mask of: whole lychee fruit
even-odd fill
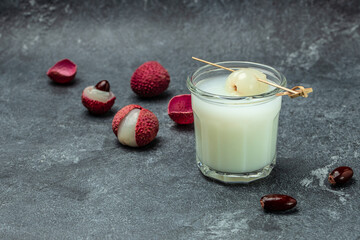
[[[191,95],[189,94],[184,94],[182,95],[178,95],[174,97],[169,101],[168,106],[168,114],[171,119],[175,122],[179,124],[192,124],[194,121],[193,112],[191,102]]]
[[[114,94],[110,91],[110,85],[108,81],[107,80],[103,80],[99,82],[94,86],[89,86],[84,89],[82,93],[82,97],[81,97],[83,105],[92,113],[95,114],[103,114],[110,110],[114,103],[116,98]]]
[[[165,91],[168,87],[170,82],[170,77],[167,70],[159,63],[156,61],[150,61],[146,62],[136,69],[131,78],[131,87],[133,91],[137,94],[142,97],[153,97],[158,95]]]
[[[75,63],[68,59],[63,59],[57,63],[46,72],[50,79],[51,79],[55,82],[62,84],[68,83],[73,80],[75,76],[77,71],[77,67]]]
[[[112,128],[114,133],[118,139],[121,144],[133,147],[139,147],[144,146],[150,143],[156,136],[159,129],[159,123],[157,118],[155,114],[148,110],[138,105],[131,104],[133,105],[127,105],[117,112],[113,119],[112,124]]]

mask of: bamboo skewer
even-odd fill
[[[275,87],[279,88],[292,93],[295,94],[299,93],[295,91],[294,90],[290,89],[287,88],[274,83],[268,82],[268,81],[257,78],[258,81],[262,82]]]
[[[192,59],[208,64],[216,67],[224,69],[229,71],[234,72],[235,70],[228,68],[222,66],[217,64],[206,61],[195,57],[192,57]]]
[[[309,93],[313,91],[312,88],[305,88],[301,86],[297,86],[291,89],[289,89],[285,87],[279,85],[262,79],[257,78],[257,80],[264,83],[281,89],[286,91],[288,92],[283,92],[276,94],[278,96],[289,95],[289,97],[294,98],[300,96],[304,97],[308,97],[308,93]],[[234,72],[235,70],[229,68],[210,62],[194,57],[192,57],[192,59],[211,65],[216,67],[224,69],[229,71]]]

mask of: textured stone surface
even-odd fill
[[[360,238],[359,198],[360,140],[359,136],[360,72],[360,1],[206,1],[202,0],[166,1],[76,1],[1,0],[0,8],[0,239],[267,239],[336,239],[336,235],[346,239]],[[233,60],[246,60],[264,63],[276,67],[286,75],[290,86],[301,85],[314,87],[314,92],[309,99],[283,99],[278,142],[278,163],[269,178],[247,185],[227,186],[205,179],[195,166],[194,132],[192,126],[176,126],[167,115],[167,102],[173,95],[188,93],[185,83],[186,76],[202,64],[191,60],[192,55],[212,61]],[[127,104],[139,104],[155,113],[160,121],[159,135],[152,144],[141,150],[120,146],[111,129],[111,120],[116,111]],[[153,99],[139,99],[130,89],[130,76],[143,61],[158,60],[171,74],[170,88],[162,95]],[[102,117],[91,116],[80,102],[81,92],[86,86],[93,85],[103,79],[109,80],[117,99],[111,112]],[[297,210],[286,214],[263,213],[259,201],[260,197],[270,193],[289,194],[298,200]],[[74,83],[66,86],[55,85],[46,77],[46,70],[62,58],[69,58],[79,66]],[[345,187],[331,188],[326,179],[328,172],[339,165],[348,165],[354,169],[354,180]]]

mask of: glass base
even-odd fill
[[[248,183],[268,176],[272,170],[275,165],[276,161],[276,154],[275,156],[271,163],[263,168],[252,172],[244,173],[228,173],[220,172],[209,167],[201,162],[197,156],[197,159],[196,159],[198,167],[204,176],[226,183]]]

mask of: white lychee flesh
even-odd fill
[[[140,113],[140,109],[136,109],[131,110],[121,121],[118,130],[117,135],[118,139],[121,144],[126,145],[133,147],[138,147],[137,142],[136,144],[135,132],[136,124]]]
[[[85,95],[89,98],[93,100],[99,101],[105,103],[111,98],[113,94],[110,92],[102,91],[97,89],[93,86],[90,86],[84,89],[84,91]]]
[[[266,75],[258,70],[250,68],[242,68],[236,71],[235,71],[229,75],[226,81],[225,85],[225,89],[230,95],[239,96],[248,96],[261,94],[267,92],[270,86],[257,80],[258,78],[266,81]]]

